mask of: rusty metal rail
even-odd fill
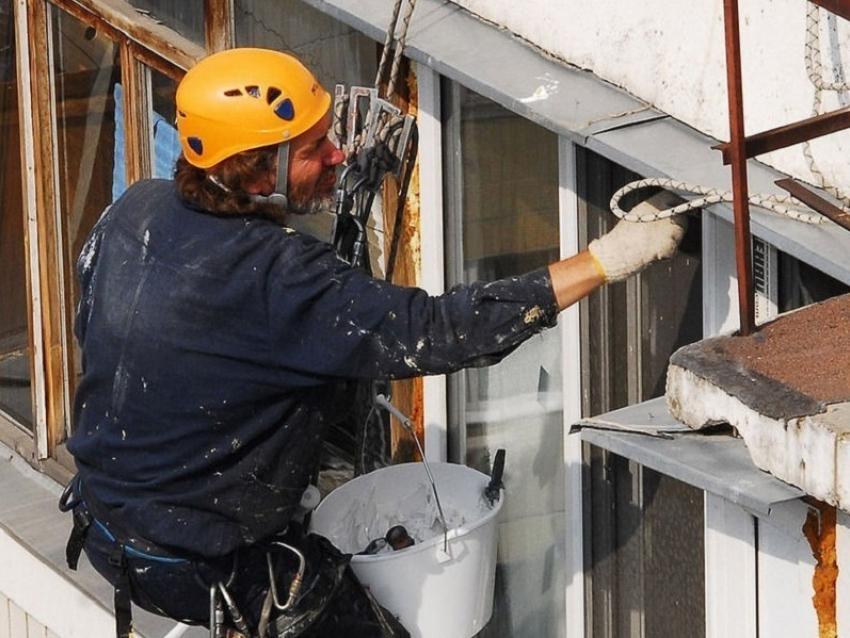
[[[724,0],[724,12],[730,142],[713,147],[722,151],[724,164],[731,166],[736,250],[736,258],[741,334],[746,336],[754,330],[754,295],[751,250],[751,236],[748,199],[747,159],[765,153],[807,141],[811,139],[850,128],[850,106],[746,137],[744,129],[743,97],[738,0]],[[777,184],[789,191],[801,201],[846,228],[850,229],[847,214],[793,180],[780,180]],[[850,20],[850,0],[812,0],[815,4],[846,20]]]

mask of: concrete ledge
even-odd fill
[[[784,418],[777,418],[764,414],[712,382],[682,367],[671,364],[668,369],[667,397],[670,411],[677,419],[696,429],[720,423],[728,423],[736,428],[743,440],[756,466],[818,499],[850,512],[850,479],[843,479],[839,468],[842,456],[850,463],[850,403],[828,405],[822,413]]]

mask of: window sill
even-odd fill
[[[721,497],[740,506],[754,515],[767,517],[775,505],[805,496],[805,492],[778,479],[756,467],[742,439],[730,435],[693,430],[671,417],[664,396],[581,421],[573,425],[572,432],[580,430],[582,440],[639,463],[656,471]]]
[[[0,596],[5,596],[40,623],[53,631],[79,623],[86,623],[105,614],[111,617],[113,591],[110,585],[95,572],[82,556],[78,572],[69,571],[65,563],[65,545],[71,524],[71,516],[59,511],[57,504],[62,489],[59,483],[30,467],[25,460],[7,446],[0,444],[0,525],[0,542],[13,543],[15,552],[5,551],[1,562],[8,561],[16,573],[6,573],[7,578],[0,578]],[[188,628],[182,633],[175,629],[176,622],[146,612],[134,606],[133,613],[136,635],[142,637],[181,636],[192,638],[209,635],[207,630],[197,627]],[[91,635],[92,627],[78,624],[73,627],[72,635]],[[31,570],[21,575],[24,563],[38,566],[38,576]],[[27,604],[27,600],[36,600],[34,605]],[[67,596],[69,590],[75,595]],[[17,562],[15,556],[23,558]]]

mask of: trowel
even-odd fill
[[[501,491],[503,487],[502,478],[504,468],[505,450],[500,448],[496,452],[491,473],[491,479],[484,491],[484,496],[491,508],[500,498]]]

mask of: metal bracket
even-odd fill
[[[377,89],[359,86],[352,86],[349,91],[344,85],[337,85],[335,89],[334,108],[335,123],[334,130],[337,144],[343,147],[349,160],[365,148],[370,148],[382,143],[397,161],[391,173],[396,180],[401,176],[408,154],[408,149],[416,119],[410,115],[404,115],[399,107],[378,96]]]

